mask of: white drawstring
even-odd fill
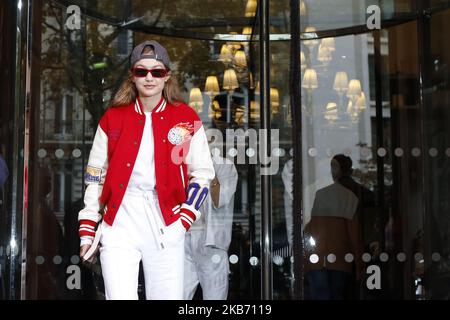
[[[141,198],[143,201],[144,214],[146,215],[148,222],[153,234],[155,240],[156,246],[159,250],[165,249],[166,245],[164,239],[164,229],[165,229],[162,216],[159,212],[158,205],[158,198],[155,190],[143,190],[135,188],[128,188],[126,192],[125,196],[136,197]]]
[[[154,216],[156,212],[148,212],[147,207],[152,205],[152,203],[150,203],[155,201],[154,196],[155,196],[151,191],[149,192],[144,191],[144,200],[147,202],[144,204],[144,208],[146,216],[153,220],[149,222],[150,226],[153,230],[153,234],[158,248],[160,249],[164,249],[165,247],[164,242],[161,236],[162,235],[164,234],[162,226],[158,223],[158,219]],[[150,198],[149,194],[150,192],[151,196]]]

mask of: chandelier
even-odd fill
[[[336,52],[336,43],[334,38],[330,37],[321,39],[317,39],[316,28],[311,26],[305,29],[302,42],[304,46],[300,54],[301,71],[303,76],[301,86],[306,92],[304,108],[306,116],[310,117],[313,115],[312,96],[314,91],[319,88],[321,81],[321,76],[329,76],[329,68],[333,63],[333,57]],[[328,101],[322,114],[329,124],[334,124],[340,120],[345,121],[349,118],[352,123],[357,123],[362,113],[366,108],[366,98],[359,79],[349,79],[347,72],[343,70],[339,70],[334,75],[333,87],[329,90],[334,90],[337,95],[336,101]]]

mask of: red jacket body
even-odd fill
[[[154,140],[154,159],[156,187],[159,203],[165,223],[169,225],[184,215],[182,222],[189,225],[198,218],[200,214],[198,210],[206,197],[210,182],[214,177],[214,170],[204,128],[200,119],[194,110],[185,104],[173,105],[162,99],[158,105],[152,110],[152,128]],[[112,226],[128,185],[140,145],[146,119],[139,98],[131,104],[109,108],[102,117],[99,123],[90,154],[85,176],[85,182],[87,186],[85,194],[85,208],[79,212],[80,230],[80,236],[91,236],[95,235],[94,227],[102,217],[106,223]]]

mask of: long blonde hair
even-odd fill
[[[127,77],[121,85],[115,95],[109,107],[116,107],[122,105],[128,104],[134,102],[138,95],[137,89],[133,81],[133,75],[130,69],[128,73]],[[166,100],[170,103],[174,105],[181,103],[185,103],[184,99],[181,92],[178,82],[175,76],[171,72],[171,75],[165,84],[163,91],[163,95]],[[144,49],[143,53],[148,53],[153,54],[153,51],[150,46]],[[169,70],[171,70],[166,66],[164,67]]]

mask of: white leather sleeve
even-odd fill
[[[187,188],[188,193],[186,202],[181,205],[182,215],[188,215],[184,218],[189,219],[188,223],[191,224],[200,218],[201,214],[200,209],[204,201],[208,195],[210,182],[214,179],[215,173],[213,164],[205,132],[202,125],[195,133],[191,139],[189,151],[186,157],[187,172],[189,181]],[[192,213],[183,212],[187,210]]]
[[[186,157],[187,173],[190,184],[196,183],[202,187],[208,187],[209,189],[210,182],[214,179],[215,173],[210,151],[207,140],[205,131],[202,125],[195,133],[191,139],[189,151]]]
[[[108,139],[107,135],[99,125],[96,132],[85,173],[85,179],[86,188],[84,198],[85,207],[79,213],[78,220],[83,220],[85,219],[97,222],[101,219],[99,198],[100,198],[102,191],[104,182],[108,167]]]

